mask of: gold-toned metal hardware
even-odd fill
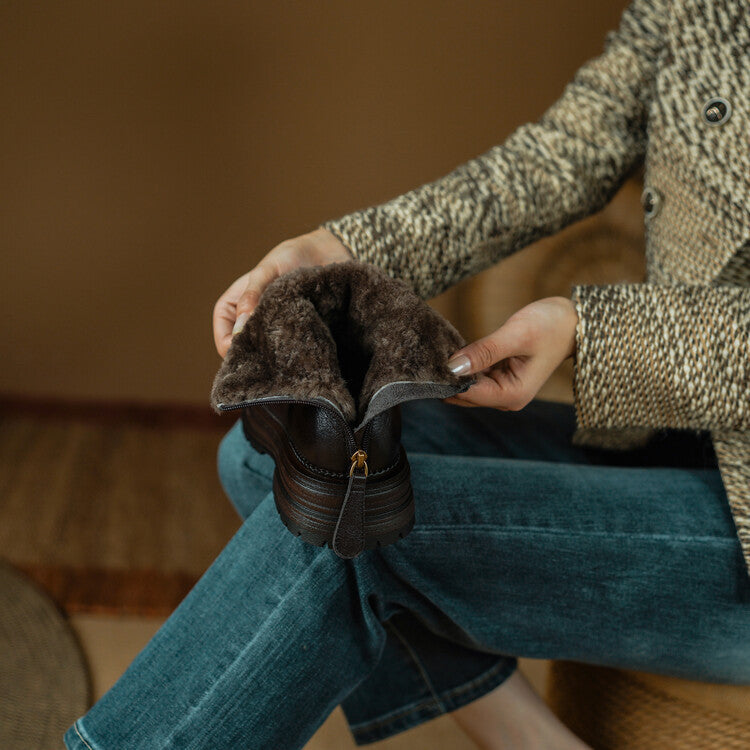
[[[350,469],[349,476],[353,474],[355,468],[360,469],[364,468],[364,472],[365,478],[368,474],[368,467],[366,461],[367,453],[359,448],[351,457],[352,464]]]

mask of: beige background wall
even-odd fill
[[[0,6],[0,252],[3,262],[0,277],[0,394],[207,403],[210,382],[220,362],[211,334],[211,308],[221,292],[277,241],[314,227],[322,220],[388,198],[442,174],[505,138],[516,126],[543,113],[582,62],[601,51],[605,32],[617,24],[625,0],[533,0],[525,2],[430,0],[287,2],[169,2],[72,0],[65,3],[6,2]],[[454,310],[461,326],[469,319],[465,302]]]

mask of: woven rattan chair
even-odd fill
[[[558,660],[551,665],[546,697],[552,709],[568,727],[596,750],[748,750],[750,746],[750,687],[696,682],[638,672],[607,668]]]

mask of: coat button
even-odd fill
[[[729,101],[721,97],[714,96],[707,100],[703,106],[702,113],[704,121],[710,125],[720,125],[726,122],[730,117],[732,109]]]
[[[649,219],[658,213],[661,205],[661,196],[659,192],[648,185],[643,191],[641,197],[641,201],[644,211],[646,219]]]

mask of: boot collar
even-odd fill
[[[442,315],[421,300],[405,282],[394,279],[378,268],[355,260],[295,270],[275,280],[266,288],[253,314],[235,337],[211,387],[211,406],[218,412],[269,397],[329,402],[355,430],[378,414],[405,401],[421,398],[445,398],[467,389],[474,381],[472,376],[454,376],[445,366],[450,355],[466,344],[458,332]]]

